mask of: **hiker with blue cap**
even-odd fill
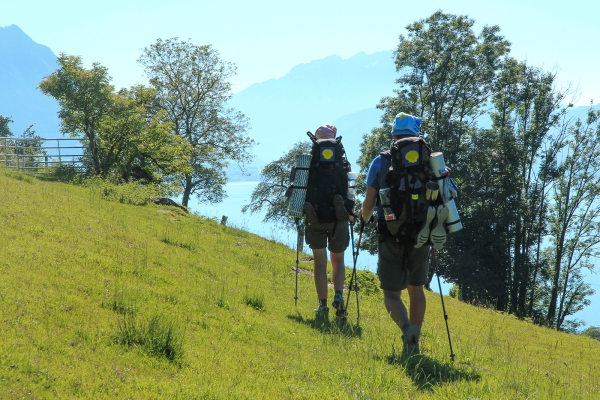
[[[428,258],[431,247],[429,226],[433,223],[434,215],[424,223],[415,211],[421,209],[417,200],[408,190],[409,180],[402,180],[400,189],[407,188],[405,201],[408,206],[395,213],[390,205],[390,199],[394,191],[399,192],[390,182],[394,176],[407,171],[420,171],[428,160],[432,150],[420,135],[422,119],[402,112],[397,114],[392,123],[391,134],[393,140],[391,150],[379,154],[371,163],[366,180],[367,187],[366,196],[358,215],[360,221],[369,221],[376,208],[378,220],[378,260],[377,273],[384,296],[384,304],[392,320],[401,328],[404,354],[411,355],[420,353],[419,341],[426,308],[424,286],[428,281]],[[410,299],[410,304],[408,313],[400,294],[406,288]],[[444,215],[436,219],[436,233],[443,233]],[[418,222],[420,231],[409,231],[408,222],[411,218]],[[398,150],[394,155],[395,146]],[[419,237],[424,238],[419,243]],[[393,156],[399,160],[394,161]],[[402,142],[402,147],[397,146]]]

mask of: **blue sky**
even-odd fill
[[[117,88],[145,82],[140,66],[136,62],[143,48],[162,38],[190,39],[196,45],[210,44],[219,51],[223,59],[237,64],[237,74],[231,81],[236,92],[258,82],[283,76],[294,66],[334,54],[348,58],[362,51],[369,53],[396,48],[399,34],[405,34],[406,25],[429,16],[439,8],[448,13],[466,15],[476,20],[476,31],[485,25],[499,25],[502,33],[512,44],[512,56],[548,70],[558,68],[559,84],[579,87],[580,95],[574,104],[583,105],[600,102],[600,47],[599,0],[577,0],[569,2],[528,0],[478,1],[457,0],[408,2],[396,0],[354,1],[305,0],[301,2],[287,2],[271,0],[238,1],[228,0],[142,0],[106,0],[95,2],[68,0],[43,1],[41,0],[3,1],[0,13],[0,26],[17,25],[36,42],[46,45],[57,55],[62,52],[82,56],[86,66],[95,61],[107,66]]]

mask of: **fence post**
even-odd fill
[[[57,139],[57,144],[59,160],[59,167],[62,167],[61,159],[60,144],[60,139]]]
[[[18,140],[15,140],[15,153],[17,160],[17,171],[21,170],[20,169],[20,162],[19,153],[18,148],[19,150]]]

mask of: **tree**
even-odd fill
[[[272,222],[285,229],[295,229],[294,220],[287,215],[288,204],[288,200],[285,196],[286,189],[292,182],[289,181],[291,168],[297,165],[296,156],[302,154],[309,154],[312,147],[309,142],[297,142],[292,149],[280,158],[266,165],[261,171],[261,181],[253,191],[251,197],[251,202],[242,208],[242,212],[256,213],[266,209],[266,214],[262,222]]]
[[[235,74],[235,65],[221,60],[219,53],[209,45],[199,46],[174,38],[166,40],[159,39],[156,43],[144,49],[144,53],[138,60],[143,67],[152,87],[156,90],[159,103],[166,111],[168,119],[173,125],[174,132],[188,142],[192,148],[192,155],[190,159],[191,172],[185,174],[181,182],[183,187],[183,205],[187,205],[191,195],[196,194],[199,201],[219,202],[225,194],[223,188],[227,180],[225,172],[229,160],[236,162],[242,168],[252,158],[249,152],[254,142],[246,134],[248,127],[248,119],[241,113],[226,107],[227,100],[231,97],[231,86],[227,79]]]
[[[595,292],[583,282],[580,272],[583,268],[592,269],[594,265],[588,260],[600,256],[598,249],[600,242],[600,112],[590,108],[587,120],[583,122],[579,120],[569,129],[570,135],[566,151],[561,154],[556,181],[553,186],[553,203],[551,208],[550,231],[553,248],[553,260],[552,281],[546,319],[548,325],[561,329],[565,317],[579,311],[578,304],[585,304],[585,296]]]
[[[595,327],[593,326],[586,329],[586,330],[582,332],[582,335],[588,336],[594,339],[599,340],[600,340],[600,327]]]
[[[61,53],[57,60],[60,68],[42,80],[39,86],[43,93],[53,97],[58,101],[60,108],[58,115],[61,121],[61,131],[73,137],[79,137],[83,134],[86,139],[87,147],[87,152],[91,160],[94,172],[97,176],[102,173],[103,167],[98,153],[97,140],[99,123],[107,114],[113,100],[114,87],[110,83],[110,78],[107,68],[97,63],[93,63],[90,70],[83,68],[81,57],[77,56],[71,56]]]
[[[0,115],[0,137],[11,137],[13,134],[8,125],[10,123],[15,122],[9,117],[5,117],[2,115]]]
[[[185,173],[189,173],[189,158],[191,154],[191,146],[182,138],[173,134],[172,124],[166,120],[166,112],[156,106],[156,95],[153,89],[139,85],[133,87],[129,90],[124,89],[112,95],[112,102],[105,117],[100,120],[97,144],[99,157],[101,161],[103,177],[111,174],[125,181],[135,180],[145,183],[169,184],[179,180]],[[181,190],[175,190],[178,194]]]
[[[13,143],[19,147],[15,150],[15,154],[20,158],[22,165],[28,168],[37,168],[41,166],[43,162],[42,158],[48,153],[42,148],[43,140],[36,132],[33,128],[33,123],[22,133],[20,138],[15,138]],[[25,140],[18,140],[23,139]]]
[[[550,258],[542,256],[541,246],[547,231],[549,189],[556,178],[556,155],[564,145],[565,131],[555,129],[569,106],[562,104],[569,91],[554,89],[555,73],[542,71],[507,57],[503,62],[491,98],[493,108],[491,113],[492,127],[468,136],[469,143],[462,156],[469,161],[461,176],[462,219],[469,229],[456,236],[448,247],[450,255],[444,272],[447,279],[458,284],[463,300],[480,302],[516,314],[519,318],[534,317],[537,323],[543,321],[539,308],[545,282],[540,272]],[[475,279],[472,274],[480,274],[488,279]]]
[[[33,124],[26,128],[20,137],[13,137],[14,135],[7,124],[14,122],[11,118],[0,115],[0,137],[13,138],[9,140],[5,139],[1,146],[6,148],[0,151],[4,153],[2,161],[8,165],[14,162],[18,166],[22,165],[28,168],[35,168],[40,166],[42,161],[41,158],[48,153],[40,147],[44,143],[41,137],[37,135],[33,128]],[[10,152],[15,156],[9,156],[8,150],[10,148]]]
[[[134,180],[144,183],[155,183],[170,186],[168,193],[181,193],[169,183],[189,172],[190,145],[186,141],[173,134],[172,124],[167,121],[165,111],[160,108],[156,99],[156,93],[153,89],[137,85],[128,90],[124,89],[116,93],[111,85],[107,69],[98,63],[92,64],[92,69],[84,69],[81,58],[62,54],[58,58],[59,68],[40,83],[41,90],[59,101],[62,132],[73,137],[83,137],[82,141],[86,147],[84,162],[92,173],[104,177],[113,177],[125,181]]]

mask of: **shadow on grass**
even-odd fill
[[[459,368],[450,363],[441,363],[424,354],[409,356],[399,353],[394,349],[391,355],[386,357],[389,364],[403,367],[407,375],[415,384],[419,390],[432,390],[434,386],[459,381],[477,381],[482,377],[477,373]]]
[[[329,334],[337,334],[352,337],[361,337],[362,333],[362,329],[358,324],[353,324],[349,322],[348,318],[340,318],[334,317],[330,318],[327,314],[315,314],[314,318],[305,318],[299,312],[295,315],[288,315],[288,318],[297,322],[305,324],[318,331]]]

